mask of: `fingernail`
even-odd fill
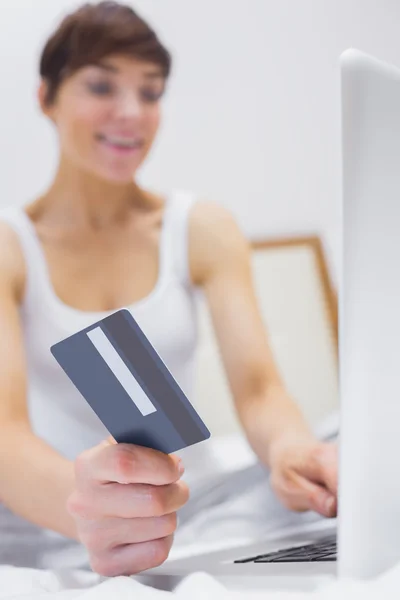
[[[184,473],[185,469],[185,468],[181,459],[179,459],[178,466],[178,470],[181,476]]]

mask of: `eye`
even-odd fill
[[[142,89],[144,90],[141,90],[141,96],[144,102],[155,103],[159,101],[161,98],[163,94],[163,90],[146,89]]]
[[[88,87],[89,87],[90,91],[96,95],[102,96],[111,95],[113,91],[113,86],[108,82],[97,82],[95,83],[90,83]]]

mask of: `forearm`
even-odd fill
[[[77,539],[77,534],[74,522],[66,509],[66,501],[74,486],[74,474],[73,463],[62,457],[48,445],[33,434],[25,424],[2,427],[0,442],[0,501],[16,514],[41,527],[50,529],[70,538]]]
[[[256,397],[247,398],[237,403],[237,409],[240,420],[251,446],[262,462],[268,466],[270,465],[271,448],[277,443],[282,443],[286,440],[295,441],[309,440],[313,434],[301,411],[283,386],[279,384],[269,385],[264,393]]]

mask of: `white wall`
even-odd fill
[[[340,141],[338,56],[346,47],[353,46],[400,65],[400,3],[392,0],[128,0],[149,19],[172,50],[175,57],[175,68],[165,108],[166,119],[156,147],[142,174],[143,181],[158,190],[173,187],[193,188],[231,208],[247,234],[260,237],[272,232],[318,229],[324,232],[333,263],[337,260],[340,186]],[[3,4],[0,43],[1,103],[0,118],[0,205],[25,201],[36,195],[48,182],[56,161],[53,133],[38,114],[34,93],[37,80],[36,69],[39,52],[45,37],[64,12],[80,4],[74,0],[19,0]]]
[[[147,17],[173,52],[175,65],[165,106],[165,120],[156,146],[141,175],[143,182],[153,188],[161,190],[177,187],[192,189],[227,206],[233,211],[247,235],[260,238],[275,233],[319,232],[323,237],[335,281],[337,277],[340,246],[340,86],[338,58],[341,52],[352,46],[400,66],[400,3],[392,0],[127,0]],[[0,61],[1,85],[0,120],[0,206],[31,200],[49,183],[57,160],[55,139],[51,128],[39,114],[35,97],[39,53],[46,38],[64,13],[81,4],[76,0],[19,0],[5,2],[1,12]],[[270,320],[277,357],[288,367],[288,381],[311,422],[336,405],[337,391],[332,369],[325,369],[323,377],[314,377],[314,365],[306,364],[300,370],[298,357],[316,350],[324,328],[296,333],[302,351],[291,341],[289,354],[278,345],[284,333]],[[223,391],[223,372],[215,368],[217,355],[210,328],[204,326],[197,395],[202,403],[207,422],[216,432],[225,433],[237,429],[237,422],[227,393]],[[281,281],[272,287],[276,294],[267,294],[268,304],[286,290]],[[218,419],[213,419],[215,394],[220,397]],[[306,297],[309,292],[307,278],[302,277],[301,293]]]

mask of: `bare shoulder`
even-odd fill
[[[207,200],[199,200],[194,206],[191,212],[189,222],[189,253],[192,278],[196,284],[201,284],[211,274],[219,269],[226,269],[228,265],[249,262],[249,244],[237,221],[232,212],[220,204]]]
[[[8,289],[14,294],[18,301],[22,296],[26,277],[24,257],[17,234],[7,222],[0,220],[0,288],[3,292]]]

